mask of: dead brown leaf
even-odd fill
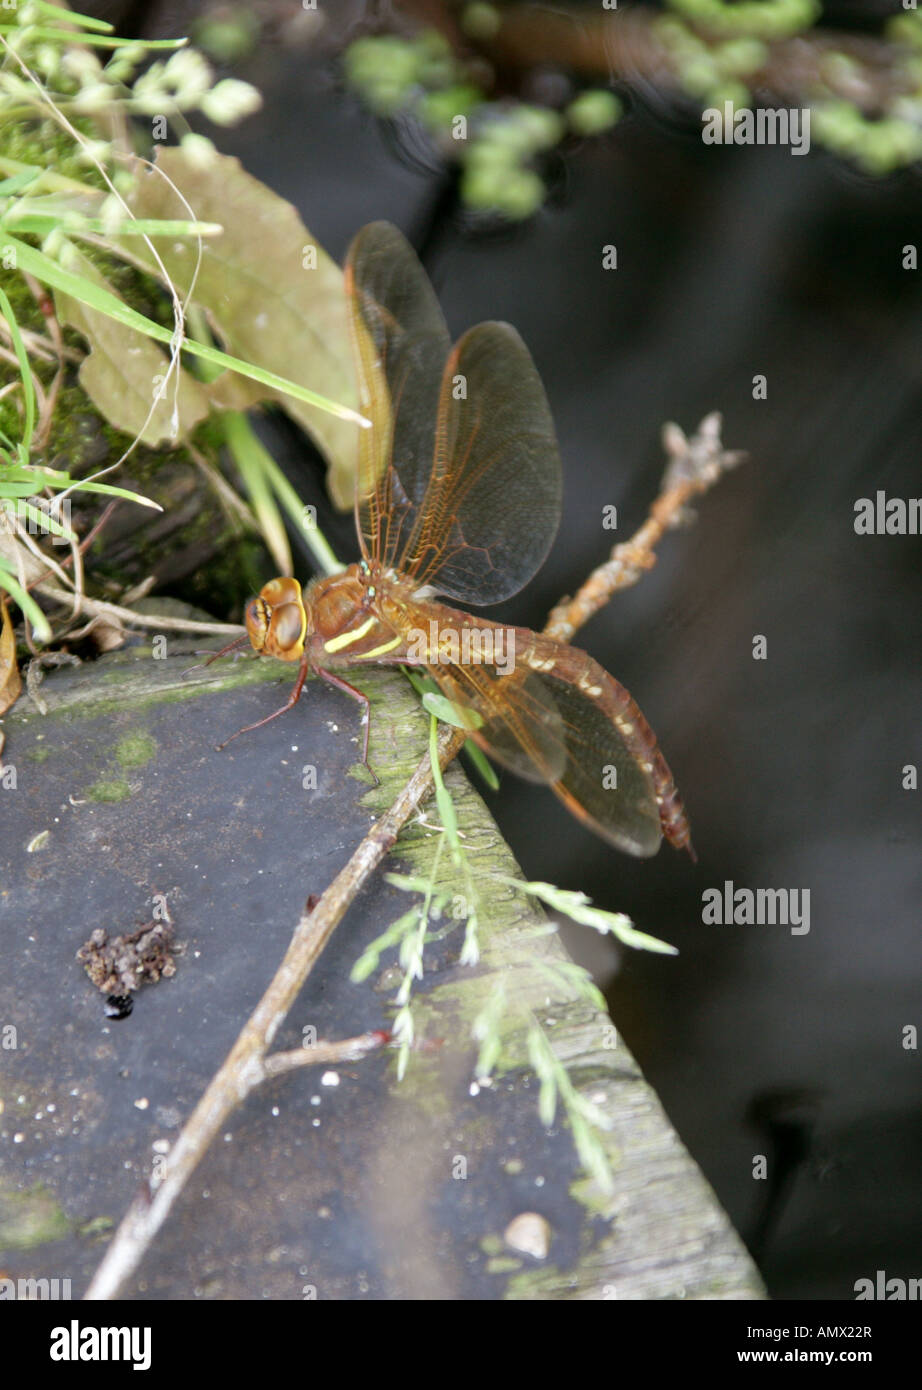
[[[22,689],[22,682],[16,658],[16,644],[12,621],[9,613],[7,600],[4,596],[0,601],[0,668],[0,716],[9,710],[18,698]]]

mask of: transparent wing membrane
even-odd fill
[[[652,731],[628,692],[585,653],[523,629],[516,629],[516,659],[514,672],[505,675],[489,664],[429,668],[446,695],[457,704],[474,709],[484,722],[471,736],[502,765],[523,776],[548,784],[572,812],[620,849],[643,857],[657,852],[664,831],[674,845],[688,844],[688,826],[668,769],[658,749]]]
[[[551,416],[541,381],[523,341],[510,325],[483,323],[467,332],[452,351],[444,319],[422,266],[404,237],[387,223],[374,223],[357,234],[347,257],[346,278],[362,410],[374,423],[361,439],[356,511],[366,557],[405,573],[442,594],[472,604],[495,603],[516,593],[533,575],[546,557],[559,523],[561,488],[560,462]]]

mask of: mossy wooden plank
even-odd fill
[[[420,759],[428,724],[407,684],[396,673],[361,673],[373,702],[370,758],[382,785],[372,789],[358,759],[359,709],[340,694],[312,681],[296,710],[216,754],[213,744],[283,703],[290,674],[273,663],[240,660],[182,676],[188,655],[157,661],[140,649],[52,675],[42,687],[45,717],[23,700],[3,723],[16,786],[4,790],[0,828],[0,1022],[15,1029],[15,1047],[1,1054],[0,1251],[12,1276],[71,1278],[75,1295],[84,1289],[110,1231],[159,1152],[169,1145],[276,967],[307,895],[321,891]],[[456,764],[446,773],[480,898],[482,957],[476,968],[458,964],[464,925],[430,943],[413,1005],[419,1047],[401,1083],[390,1052],[328,1075],[303,1070],[276,1079],[248,1098],[203,1162],[128,1291],[128,1297],[415,1298],[759,1298],[759,1278],[722,1210],[606,1016],[589,1007],[548,965],[567,959],[556,935],[522,896],[488,876],[519,873],[484,804]],[[388,1025],[398,974],[391,956],[365,985],[350,983],[349,971],[361,952],[415,901],[377,877],[359,894],[276,1041],[280,1048],[299,1046],[307,1028],[332,1039]],[[125,932],[144,922],[151,893],[165,893],[184,949],[175,977],[139,993],[130,1019],[111,1021],[73,957],[95,926]],[[613,1126],[602,1138],[614,1173],[615,1193],[606,1196],[582,1171],[561,1115],[547,1131],[537,1117],[538,1084],[525,1065],[525,1020],[536,1017],[576,1088],[602,1106]],[[493,1084],[473,1085],[472,1023],[500,979],[514,1009]],[[398,871],[428,877],[441,836],[432,805],[405,829],[389,862]],[[3,1211],[40,1187],[59,1217],[30,1243],[4,1241]],[[551,1244],[544,1260],[509,1249],[502,1238],[512,1219],[530,1211],[547,1221]],[[443,851],[436,879],[464,894]]]

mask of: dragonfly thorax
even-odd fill
[[[405,646],[399,630],[386,619],[384,609],[396,582],[396,576],[389,576],[373,564],[363,561],[349,567],[340,574],[317,581],[311,585],[307,598],[311,661],[315,666],[351,664],[355,662],[399,659],[395,654]]]

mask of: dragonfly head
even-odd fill
[[[307,623],[307,612],[298,580],[288,577],[281,577],[268,582],[257,596],[246,603],[245,622],[251,644],[258,653],[289,661],[300,660],[303,654]]]

